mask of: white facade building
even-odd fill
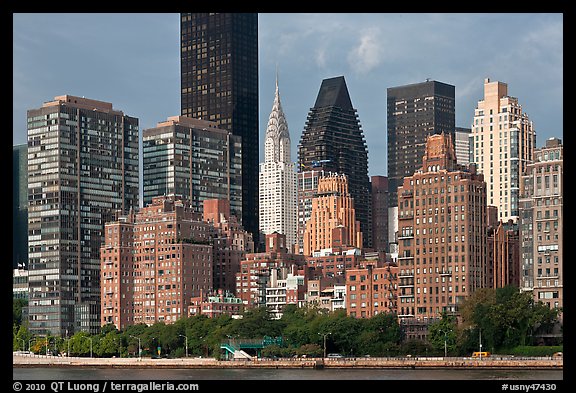
[[[509,96],[507,84],[497,81],[492,82],[487,77],[484,84],[484,99],[479,101],[475,110],[472,128],[473,143],[472,150],[473,162],[477,164],[478,171],[484,174],[484,179],[487,184],[487,204],[498,207],[498,219],[504,221],[511,219],[516,223],[519,217],[519,195],[521,187],[521,176],[526,170],[528,164],[532,163],[536,139],[536,135],[533,125],[519,103],[517,98]]]
[[[292,253],[292,247],[297,241],[297,183],[296,164],[291,161],[291,146],[288,125],[280,103],[278,80],[276,80],[276,89],[274,102],[267,126],[265,142],[265,163],[260,163],[259,180],[259,230],[266,235],[277,232],[285,235],[288,251]]]

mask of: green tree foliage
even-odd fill
[[[559,311],[549,309],[546,305],[534,301],[530,293],[519,291],[516,287],[508,286],[503,288],[479,290],[464,303],[462,315],[466,324],[470,327],[467,345],[472,344],[474,348],[478,348],[481,341],[484,350],[495,352],[522,345],[534,344],[534,333],[539,329],[550,329],[557,318]]]
[[[531,294],[522,292],[512,286],[496,290],[481,288],[460,305],[461,321],[446,315],[429,326],[428,342],[417,340],[402,342],[402,332],[396,315],[383,313],[367,319],[348,317],[345,310],[329,311],[316,307],[297,307],[293,305],[286,306],[282,318],[273,320],[265,307],[256,308],[245,311],[240,319],[224,315],[216,318],[209,318],[203,315],[182,318],[172,324],[156,323],[151,326],[145,324],[129,325],[121,332],[112,325],[103,326],[99,334],[91,336],[81,331],[68,338],[48,337],[49,351],[70,352],[70,356],[89,356],[92,343],[92,355],[101,357],[120,356],[138,356],[138,345],[140,341],[143,356],[155,356],[160,346],[162,355],[173,357],[185,356],[187,343],[189,356],[219,357],[221,353],[220,344],[229,339],[261,339],[265,336],[282,338],[282,343],[268,346],[261,350],[262,356],[286,357],[295,355],[323,356],[325,339],[327,353],[335,352],[353,356],[394,356],[410,354],[414,356],[443,356],[445,339],[449,356],[469,356],[471,352],[478,350],[481,336],[483,349],[491,352],[504,351],[520,346],[533,345],[536,333],[550,332],[558,315],[558,311],[534,301]],[[13,350],[29,347],[36,353],[46,353],[46,338],[34,337],[27,329],[25,323],[13,324]],[[15,305],[13,309],[16,317],[20,306]]]
[[[22,324],[22,308],[27,306],[28,302],[24,299],[13,299],[13,325],[14,325],[18,326]]]

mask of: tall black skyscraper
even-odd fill
[[[421,166],[426,144],[427,135],[444,133],[452,135],[452,142],[455,138],[455,87],[441,82],[427,80],[426,82],[388,88],[387,95],[388,176],[389,188],[389,207],[398,206],[397,189],[402,183],[404,177],[412,176],[417,168]]]
[[[357,219],[360,223],[364,241],[364,247],[372,247],[371,208],[370,180],[368,174],[368,151],[356,109],[353,108],[344,77],[341,76],[323,80],[314,107],[310,110],[298,148],[298,157],[300,171],[308,170],[315,167],[321,166],[324,170],[348,175],[349,191],[354,200],[354,205]]]
[[[258,13],[181,13],[181,115],[216,122],[220,128],[242,137],[242,223],[245,229],[252,233],[257,244],[259,219],[258,214],[259,161],[258,68]]]
[[[12,223],[13,227],[12,234],[13,244],[12,269],[18,268],[20,264],[28,265],[28,186],[27,167],[28,163],[27,150],[27,144],[13,145],[12,189],[13,199],[12,205],[13,209],[13,219]]]

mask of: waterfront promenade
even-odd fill
[[[399,369],[436,369],[441,368],[464,369],[550,369],[563,370],[563,359],[543,357],[537,358],[504,358],[494,357],[479,359],[456,357],[368,358],[345,358],[341,359],[319,358],[265,359],[241,360],[218,360],[211,358],[187,358],[165,359],[139,358],[110,358],[64,357],[13,353],[13,367],[60,367],[111,368],[134,368],[138,369],[155,368],[180,369],[193,368],[197,369],[248,368],[347,368],[370,369],[382,368]]]

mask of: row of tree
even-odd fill
[[[232,339],[259,339],[265,337],[282,337],[281,342],[266,347],[261,351],[261,356],[322,356],[323,352],[336,352],[351,356],[396,356],[409,354],[423,356],[469,356],[471,352],[478,350],[480,343],[485,350],[497,353],[503,353],[517,346],[534,345],[537,334],[550,332],[557,320],[558,312],[541,303],[534,302],[531,295],[511,286],[500,289],[482,289],[475,292],[460,308],[460,318],[446,315],[429,326],[429,333],[426,341],[405,339],[403,328],[395,314],[379,314],[371,318],[356,318],[347,316],[345,310],[330,312],[317,308],[299,308],[293,305],[286,305],[282,319],[271,319],[265,308],[247,309],[240,320],[225,315],[214,319],[203,316],[182,318],[172,324],[156,323],[150,326],[143,324],[129,326],[121,332],[112,325],[104,326],[99,334],[95,335],[79,332],[68,338],[56,337],[38,337],[31,334],[25,323],[19,323],[17,303],[14,310],[13,350],[30,350],[35,353],[68,354],[72,356],[117,357],[138,356],[162,356],[177,357],[190,356],[221,357],[220,343]]]

